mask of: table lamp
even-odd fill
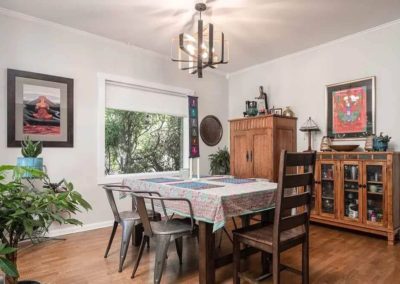
[[[308,132],[308,147],[307,151],[312,151],[311,146],[311,133],[314,132],[320,131],[320,129],[316,123],[309,117],[305,123],[301,126],[299,130],[303,132]]]

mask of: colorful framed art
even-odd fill
[[[367,78],[330,85],[326,86],[327,125],[327,136],[337,139],[361,139],[375,133],[375,77],[369,77]]]
[[[7,69],[7,76],[8,91],[7,100],[7,118],[8,122],[7,135],[7,143],[8,147],[20,147],[23,139],[28,136],[35,141],[42,141],[44,147],[73,147],[73,92],[74,84],[73,79],[17,70]]]

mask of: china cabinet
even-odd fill
[[[243,178],[255,177],[268,179],[272,181],[277,181],[279,165],[279,159],[281,150],[296,151],[297,144],[296,139],[296,126],[297,118],[272,115],[261,115],[256,117],[236,119],[230,120],[230,153],[231,175]]]
[[[389,244],[394,244],[394,240],[400,229],[400,152],[320,152],[317,157],[316,167],[315,190],[312,196],[312,202],[311,221],[382,235],[387,237]]]

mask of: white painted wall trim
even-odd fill
[[[163,176],[178,173],[176,172],[146,173],[129,174],[123,175],[106,176],[104,172],[105,159],[104,155],[105,151],[105,120],[106,98],[106,85],[110,82],[113,84],[120,84],[138,89],[151,91],[164,94],[186,97],[195,95],[195,91],[193,90],[146,81],[123,76],[102,73],[98,73],[97,77],[98,85],[98,103],[97,107],[98,111],[97,136],[97,182],[99,185],[109,183],[121,183],[124,177],[135,177],[137,178],[153,176]],[[183,145],[183,167],[188,169],[189,163],[189,135],[185,131]],[[184,124],[183,126],[185,130],[189,128],[189,121],[188,117],[184,117]]]
[[[65,235],[83,232],[102,228],[110,227],[114,224],[114,220],[109,220],[107,221],[99,222],[95,223],[85,224],[81,226],[76,226],[60,227],[60,229],[53,229],[46,235],[50,237],[55,237]]]

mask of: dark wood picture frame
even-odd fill
[[[375,134],[375,99],[376,93],[375,89],[376,79],[374,75],[370,77],[328,85],[326,87],[326,114],[327,132],[327,136],[337,140],[362,140],[370,135]],[[366,110],[365,115],[366,131],[342,132],[335,132],[333,125],[334,116],[333,97],[334,93],[352,90],[356,88],[364,88],[366,93],[362,92],[365,97]]]
[[[73,136],[73,110],[74,102],[73,104],[74,83],[73,79],[37,73],[12,69],[7,69],[7,147],[21,147],[21,141],[16,139],[16,78],[22,78],[33,79],[64,84],[67,86],[66,96],[67,101],[66,106],[67,110],[66,135],[66,141],[43,141],[43,147],[73,147],[74,143]],[[40,140],[39,138],[34,140]]]

